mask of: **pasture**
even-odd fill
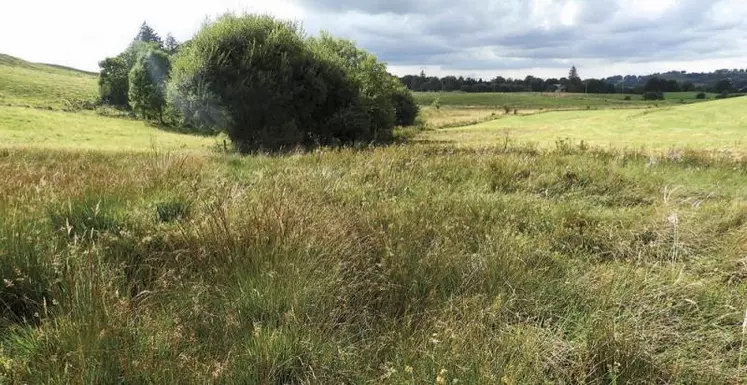
[[[417,131],[409,143],[243,156],[214,150],[222,139],[167,132],[142,122],[98,115],[95,111],[63,112],[61,99],[95,96],[95,78],[72,71],[0,64],[0,76],[21,67],[25,76],[7,75],[0,85],[6,105],[0,111],[0,384],[178,383],[189,384],[417,384],[421,383],[502,384],[743,383],[747,372],[744,320],[747,302],[747,163],[731,155],[744,149],[743,99],[633,110],[560,111],[518,116],[489,108],[426,110],[423,115],[432,128],[477,122],[475,126]],[[527,113],[549,108],[545,98],[506,94]],[[59,91],[31,85],[48,82],[53,72]]]
[[[673,150],[686,148],[715,150],[742,153],[747,149],[747,116],[744,112],[746,98],[735,98],[690,105],[628,110],[568,111],[540,113],[529,116],[498,116],[493,120],[474,125],[427,132],[423,137],[429,140],[450,142],[459,145],[484,145],[499,144],[508,139],[523,142],[533,142],[543,146],[553,145],[559,140],[566,140],[576,143],[584,142],[589,145],[610,148]]]
[[[437,97],[443,106],[462,107],[486,107],[499,108],[503,107],[536,110],[576,109],[627,108],[644,108],[650,106],[661,106],[704,102],[695,98],[696,92],[665,93],[665,101],[644,101],[640,95],[608,94],[580,94],[558,93],[473,93],[451,92],[415,92],[415,97],[418,103],[424,106],[431,105]],[[709,99],[713,99],[715,95],[708,95]],[[624,100],[627,96],[632,100]]]

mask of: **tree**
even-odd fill
[[[719,81],[718,81],[714,87],[715,92],[718,93],[727,93],[733,91],[732,82],[730,79],[724,79]]]
[[[274,150],[304,145],[346,143],[376,140],[390,137],[397,118],[395,95],[404,91],[402,84],[387,72],[386,66],[370,54],[357,48],[353,43],[324,34],[317,38],[304,39],[297,23],[278,20],[270,16],[248,15],[241,16],[227,15],[203,27],[175,58],[169,89],[169,101],[189,125],[225,131],[240,152],[247,152],[262,149]]]
[[[163,42],[161,38],[155,31],[155,30],[148,25],[147,22],[143,22],[139,30],[139,31],[134,40],[137,41],[148,42],[152,42],[158,44],[159,48],[163,47]]]
[[[419,111],[419,107],[410,91],[403,87],[399,87],[394,95],[394,100],[396,120],[396,124],[399,126],[410,126],[415,125]]]
[[[101,70],[99,78],[99,95],[102,102],[106,104],[123,107],[128,106],[128,100],[129,84],[128,75],[129,69],[125,61],[120,57],[114,58],[107,58],[99,63]]]
[[[584,91],[584,86],[582,81],[575,66],[572,66],[569,72],[569,75],[566,86],[568,92],[577,93]]]
[[[163,110],[166,104],[166,84],[170,70],[169,56],[166,52],[159,50],[151,50],[146,54],[139,57],[129,74],[129,100],[133,109],[137,114],[146,119],[151,119],[158,118],[163,122]]]
[[[178,41],[174,38],[174,36],[169,33],[166,38],[164,45],[164,49],[169,55],[173,55],[177,53],[178,50],[180,45]]]

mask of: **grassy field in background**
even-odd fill
[[[417,102],[422,105],[431,105],[436,98],[440,99],[441,105],[459,107],[495,107],[500,108],[504,107],[524,109],[573,109],[598,108],[630,108],[660,105],[673,105],[685,103],[694,103],[704,101],[695,99],[696,93],[665,93],[665,101],[643,101],[641,95],[606,94],[537,93],[472,93],[450,92],[419,92],[414,94]],[[631,101],[624,100],[626,96],[631,97]],[[708,96],[712,99],[713,95]]]
[[[97,96],[97,75],[75,70],[40,64],[29,63],[9,56],[0,54],[0,105],[13,106],[24,106],[60,109],[66,107],[71,103],[76,103],[80,101],[94,101]]]
[[[583,141],[588,144],[613,148],[675,149],[680,148],[727,150],[739,153],[747,152],[747,116],[744,112],[747,99],[736,98],[728,100],[716,101],[703,104],[634,110],[564,111],[543,113],[530,116],[509,116],[476,125],[427,132],[422,136],[428,140],[451,142],[458,145],[486,145],[503,143],[506,139],[535,142],[543,146],[554,145],[557,140],[569,140],[576,143]]]
[[[151,151],[155,148],[162,150],[189,149],[194,150],[215,147],[217,138],[168,132],[141,121],[100,116],[92,112],[81,112],[75,113],[18,107],[0,107],[0,148],[19,147],[50,149],[121,151]]]

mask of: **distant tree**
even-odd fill
[[[726,93],[732,91],[733,87],[732,85],[732,81],[729,79],[724,79],[719,81],[715,84],[714,89],[716,93]]]
[[[178,50],[180,45],[178,41],[174,38],[174,36],[169,33],[166,38],[165,42],[164,43],[164,50],[171,55],[175,55]]]
[[[582,81],[575,66],[570,69],[566,86],[568,92],[573,92],[575,93],[584,92],[585,89]]]
[[[695,84],[693,82],[689,81],[684,81],[681,86],[681,90],[684,92],[691,92],[696,90]]]
[[[136,41],[151,42],[158,44],[159,48],[163,46],[163,42],[161,38],[155,31],[155,30],[148,25],[146,21],[141,26],[139,31],[134,40]]]
[[[133,109],[137,114],[146,119],[153,119],[158,118],[163,122],[163,110],[166,104],[166,83],[168,79],[170,70],[169,56],[166,52],[159,50],[151,50],[146,54],[139,57],[129,74],[129,100]]]
[[[129,82],[128,77],[129,69],[124,59],[119,56],[114,58],[107,58],[98,64],[101,69],[99,79],[99,95],[102,102],[106,104],[123,107],[128,107],[128,102]]]

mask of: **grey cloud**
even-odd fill
[[[297,0],[308,12],[307,26],[324,26],[334,34],[353,39],[391,65],[402,66],[438,66],[445,69],[466,70],[492,70],[547,67],[556,68],[566,67],[569,60],[590,59],[609,62],[684,61],[737,55],[746,52],[747,12],[742,11],[737,0],[677,0],[676,4],[659,15],[651,15],[633,8],[627,0],[471,0],[456,2],[452,0],[385,0],[371,1]],[[572,2],[578,5],[574,25],[563,25],[563,8]],[[715,11],[730,11],[731,7],[745,17],[722,20],[713,16]]]

